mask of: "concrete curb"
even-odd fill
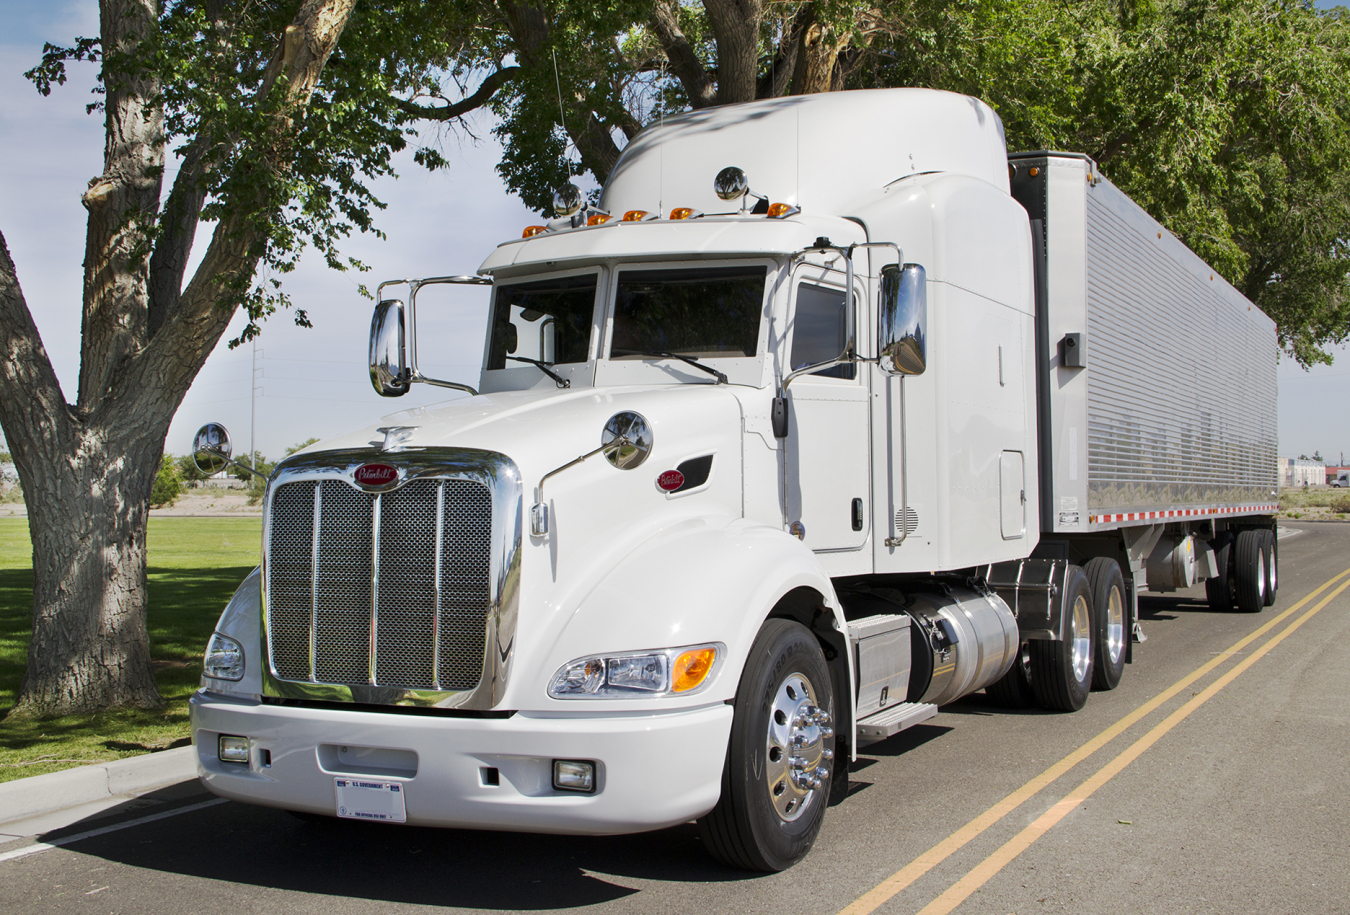
[[[132,796],[154,789],[196,778],[195,746],[187,746],[174,749],[121,759],[106,763],[92,764],[62,771],[0,783],[0,824],[7,823],[111,798]]]

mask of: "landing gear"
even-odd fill
[[[1064,638],[1060,641],[1034,640],[1030,642],[1031,684],[1039,702],[1046,709],[1062,711],[1077,711],[1084,705],[1093,681],[1094,653],[1094,633],[1091,592],[1087,576],[1081,567],[1071,565],[1067,574],[1063,605]]]
[[[1127,640],[1130,636],[1127,620],[1124,579],[1117,562],[1109,558],[1098,557],[1089,561],[1084,568],[1090,588],[1095,640],[1092,687],[1099,690],[1112,690],[1118,685],[1123,674],[1126,658]]]
[[[752,648],[737,691],[734,718],[722,780],[721,797],[716,807],[699,821],[701,837],[710,854],[729,866],[770,873],[787,869],[806,855],[818,834],[831,791],[835,741],[831,677],[818,641],[804,626],[790,620],[770,619],[764,624]]]

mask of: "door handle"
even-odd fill
[[[864,526],[863,503],[863,498],[854,498],[852,501],[852,528],[854,532],[862,531]]]

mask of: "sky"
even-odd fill
[[[238,317],[195,381],[178,412],[166,442],[167,452],[185,454],[197,427],[212,420],[230,429],[237,455],[254,448],[273,460],[294,444],[364,425],[383,414],[462,395],[418,384],[403,398],[383,399],[372,390],[367,373],[367,348],[372,303],[358,294],[357,285],[404,277],[472,273],[498,243],[519,237],[521,229],[540,220],[507,191],[493,169],[500,156],[487,119],[472,123],[478,142],[450,137],[442,145],[451,167],[431,174],[403,154],[397,160],[398,178],[376,181],[372,189],[389,207],[375,216],[387,239],[355,235],[343,249],[372,266],[370,274],[332,272],[312,252],[283,283],[296,305],[307,310],[314,328],[297,328],[285,312],[271,317],[257,343],[256,368],[253,347],[227,348],[244,323]],[[102,116],[85,114],[95,76],[94,65],[72,65],[69,81],[44,99],[21,74],[40,60],[43,42],[66,43],[76,36],[98,34],[98,10],[94,0],[0,0],[0,223],[28,303],[68,400],[74,397],[78,376],[81,287],[85,216],[79,195],[102,167]],[[1343,347],[1334,364],[1305,371],[1285,356],[1279,367],[1279,455],[1293,457],[1318,451],[1331,463],[1350,453],[1350,347]],[[476,385],[486,323],[486,296],[479,290],[455,301],[427,302],[418,310],[419,360],[426,374]],[[209,239],[209,227],[198,232],[199,240]]]

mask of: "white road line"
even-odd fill
[[[211,800],[142,817],[93,830],[28,846],[9,852],[0,854],[0,863],[53,849],[66,845],[140,825],[211,807],[226,802],[226,798],[216,798]]]

